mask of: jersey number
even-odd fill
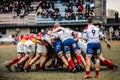
[[[94,37],[95,31],[93,28],[91,31]]]

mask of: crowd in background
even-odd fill
[[[112,26],[110,27],[109,28],[109,39],[112,40],[120,40],[120,26],[116,29],[115,30]]]
[[[14,19],[15,18],[18,16],[20,16],[20,18],[22,18],[27,15],[30,11],[31,9],[32,11],[32,7],[30,7],[30,2],[32,1],[26,0],[1,0],[0,3],[0,14],[5,13],[5,14],[8,13],[12,13]]]
[[[84,2],[84,0],[78,0],[72,1],[74,0],[70,0],[67,2],[61,2],[62,6],[60,7],[65,6],[66,6],[65,10],[62,11],[66,13],[64,15],[66,16],[61,16],[60,8],[55,6],[56,2],[53,0],[48,1],[44,0],[41,0],[39,3],[38,7],[37,8],[37,16],[39,16],[39,15],[43,18],[53,18],[55,20],[61,20],[63,18],[66,20],[76,20],[76,19],[80,20],[87,19],[85,18],[92,16],[90,17],[94,17],[95,15],[94,10],[95,8],[93,0],[89,0],[92,2]],[[77,10],[76,11],[72,8],[75,7]]]

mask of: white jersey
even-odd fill
[[[47,53],[47,48],[43,45],[37,44],[37,50],[36,48],[37,53]]]
[[[86,53],[87,46],[87,42],[85,40],[81,39],[79,39],[77,43],[79,48],[80,48],[82,52]]]
[[[95,27],[97,26],[92,25],[88,26],[88,27],[84,29],[83,36],[86,40],[87,38],[87,42],[89,43],[93,42],[91,43],[96,43],[100,42],[99,37],[101,35],[103,35],[99,28]]]
[[[82,36],[82,33],[80,32],[78,32],[78,38],[79,40]]]
[[[50,45],[52,45],[51,38],[48,34],[45,34],[42,39],[43,40],[47,41]]]
[[[56,37],[58,38],[63,42],[68,39],[72,38],[73,40],[72,31],[71,31],[67,29],[64,28],[60,29],[60,30],[56,32]]]

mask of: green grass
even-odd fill
[[[34,64],[32,68],[33,70],[33,71],[28,73],[26,72],[15,72],[13,66],[12,67],[13,72],[9,72],[5,67],[6,62],[17,56],[16,47],[17,46],[0,46],[0,80],[84,80],[83,75],[84,77],[85,72],[73,73],[69,73],[68,71],[64,70],[49,70],[42,72],[38,72],[34,71]],[[120,41],[112,41],[111,43],[112,47],[111,50],[109,50],[107,49],[105,44],[103,42],[102,45],[103,49],[103,53],[104,57],[108,58],[109,59],[115,63],[119,65],[118,66],[120,65]],[[118,69],[115,73],[114,71],[109,69],[106,67],[101,67],[101,69],[100,73],[101,77],[97,79],[95,77],[94,79],[95,71],[91,71],[91,76],[94,77],[87,80],[120,80],[120,71],[119,67]]]

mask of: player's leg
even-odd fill
[[[26,62],[29,58],[29,54],[25,53],[25,56],[20,59],[14,66],[16,71],[17,72],[21,71],[21,69],[20,65],[21,65]]]
[[[20,60],[24,55],[24,44],[20,42],[18,42],[17,47],[18,57],[17,57],[13,59],[9,62],[6,64],[6,68],[10,71],[12,71],[11,68],[12,65]]]
[[[31,60],[30,61],[26,66],[25,70],[28,72],[31,70],[31,66],[41,57],[41,54],[40,53],[36,53],[36,56]]]
[[[64,54],[63,51],[63,46],[61,41],[59,40],[58,40],[52,45],[54,46],[54,50],[57,54],[58,57],[62,60],[64,64],[68,67],[69,64],[68,63],[67,59],[66,59]]]
[[[95,56],[97,56],[95,59],[95,70],[96,72],[95,77],[98,78],[100,77],[99,73],[100,69],[100,58],[99,60],[100,54],[99,54]]]
[[[73,59],[72,61],[71,51],[70,44],[72,46],[73,41],[72,43],[73,40],[73,38],[71,42],[71,40],[65,40],[63,43],[63,47],[65,54],[66,57],[70,67],[72,68],[72,72],[76,72],[76,70],[75,65]]]
[[[18,57],[14,58],[9,62],[6,64],[6,68],[11,72],[12,71],[11,68],[12,65],[17,62],[23,57],[21,53],[18,53]]]
[[[85,78],[90,78],[91,77],[90,74],[90,63],[92,56],[92,54],[87,54],[86,57],[86,73],[84,77]]]
[[[69,65],[68,62],[63,53],[63,51],[59,51],[61,52],[58,52],[57,56],[58,54],[58,56],[68,68]]]
[[[117,67],[117,65],[113,63],[113,62],[106,58],[104,58],[102,53],[101,52],[99,59],[100,57],[100,65],[107,66],[112,69],[116,71]]]
[[[38,65],[38,70],[42,70],[42,69],[44,66],[47,59],[48,58],[47,53],[43,53],[40,55],[42,55],[39,66]]]

